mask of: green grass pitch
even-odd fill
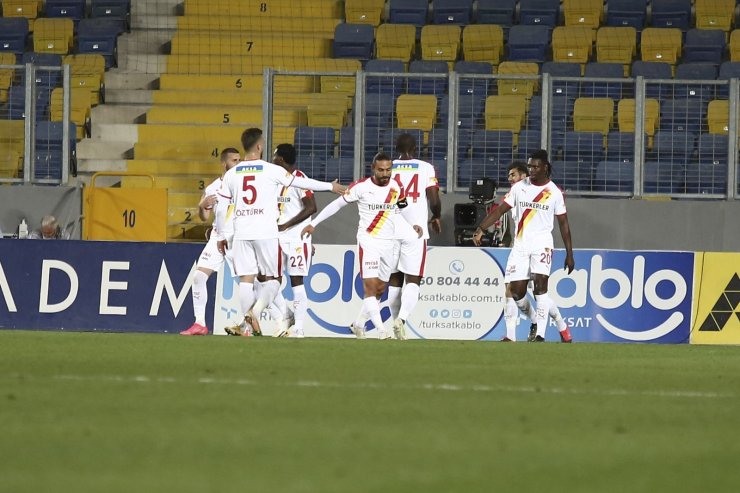
[[[719,347],[594,344],[509,344],[474,342],[237,338],[217,337],[189,338],[157,335],[19,332],[1,331],[0,336],[0,492],[424,492],[740,492],[740,347]]]

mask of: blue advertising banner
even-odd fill
[[[190,326],[193,321],[192,304],[190,292],[192,272],[203,245],[183,244],[38,240],[1,240],[0,245],[0,327],[16,329],[45,329],[162,332],[178,332]],[[213,300],[213,285],[208,299]]]

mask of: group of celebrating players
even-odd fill
[[[348,204],[357,202],[359,215],[357,238],[360,269],[364,292],[362,308],[348,329],[358,338],[365,338],[365,327],[368,319],[376,329],[379,339],[406,339],[406,321],[419,300],[421,278],[424,274],[429,229],[439,234],[442,229],[439,187],[434,166],[416,158],[416,141],[410,134],[401,134],[396,143],[397,160],[382,152],[374,156],[371,175],[346,187],[338,183],[313,180],[297,169],[295,148],[289,144],[278,145],[270,163],[262,160],[264,141],[261,129],[251,128],[243,132],[241,140],[245,153],[243,161],[235,148],[224,149],[221,154],[222,175],[207,187],[199,204],[199,215],[205,222],[213,211],[214,219],[211,235],[198,261],[192,288],[195,323],[181,335],[208,335],[205,317],[208,277],[227,262],[239,280],[239,299],[244,321],[225,330],[229,335],[249,336],[262,334],[260,323],[263,311],[267,310],[276,322],[275,336],[303,337],[308,303],[304,282],[310,268],[313,251],[311,236],[317,226]],[[507,296],[505,315],[507,331],[504,341],[515,341],[519,309],[533,321],[529,341],[543,341],[549,316],[557,323],[562,342],[572,342],[569,330],[547,292],[553,249],[552,230],[554,217],[557,217],[567,254],[565,264],[570,273],[574,267],[570,233],[562,192],[549,180],[551,168],[545,151],[536,151],[526,165],[514,163],[509,168],[509,179],[512,185],[501,206],[493,209],[476,230],[474,242],[479,245],[483,233],[510,210],[515,224],[515,240],[506,270]],[[341,195],[311,220],[317,209],[313,192],[328,191]],[[387,289],[393,336],[385,328],[381,315],[380,299]],[[291,310],[281,293],[283,269],[289,278],[294,297]],[[526,290],[531,279],[534,284],[535,310],[529,302]]]

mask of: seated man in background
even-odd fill
[[[28,235],[28,239],[69,239],[69,234],[59,226],[56,218],[51,215],[47,215],[42,218],[40,229],[32,232]]]

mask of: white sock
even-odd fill
[[[360,309],[354,322],[355,327],[364,327],[369,317],[363,300],[363,304],[362,304]]]
[[[282,293],[279,287],[277,294],[271,304],[269,305],[268,310],[272,318],[276,320],[287,320],[289,317],[287,305],[286,301],[282,294]]]
[[[294,326],[296,331],[303,331],[303,326],[307,312],[308,299],[304,285],[292,286],[294,297],[294,312],[295,324]]]
[[[407,283],[403,288],[401,298],[401,307],[398,314],[398,318],[405,321],[413,311],[418,302],[420,289],[419,284]]]
[[[548,293],[537,295],[535,295],[536,307],[537,336],[545,337],[547,326],[547,321],[549,314],[549,308],[552,303]]]
[[[259,296],[253,307],[253,311],[256,317],[260,318],[262,311],[273,302],[280,288],[280,282],[276,280],[270,280],[263,283],[260,292]]]
[[[516,339],[516,331],[518,319],[518,308],[516,303],[513,298],[506,298],[506,302],[504,310],[504,317],[506,328],[506,337],[514,342]]]
[[[565,330],[567,326],[558,308],[554,302],[551,302],[549,308],[549,315],[552,320],[556,323],[557,328],[559,332]]]
[[[384,324],[383,324],[380,312],[380,305],[378,299],[374,297],[368,297],[363,300],[363,305],[371,321],[377,330],[384,330]]]
[[[208,297],[207,286],[208,274],[196,269],[193,279],[192,290],[192,297],[195,320],[195,323],[204,326],[206,325],[205,314]]]
[[[529,319],[532,323],[536,323],[536,315],[535,311],[530,302],[526,295],[519,300],[515,300],[515,303],[522,314]]]
[[[239,282],[239,295],[240,305],[242,310],[242,314],[245,314],[251,309],[255,302],[255,291],[253,283],[245,282]]]
[[[402,289],[401,287],[389,286],[388,291],[388,295],[387,302],[391,313],[391,317],[394,321],[398,317],[401,306],[401,295]]]

